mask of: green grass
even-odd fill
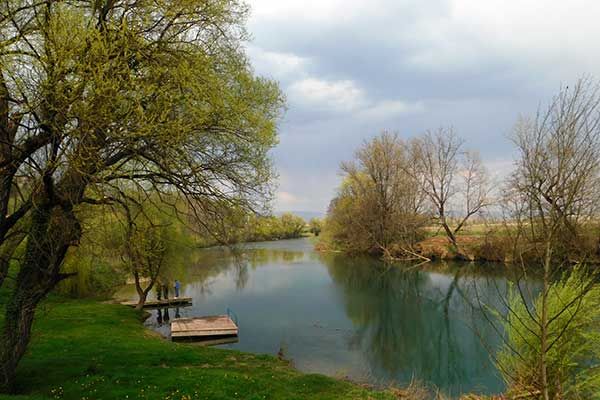
[[[369,391],[357,385],[319,375],[300,373],[282,361],[268,355],[255,355],[233,351],[168,342],[142,326],[140,313],[121,305],[107,304],[90,300],[75,300],[53,297],[40,306],[34,326],[31,345],[19,367],[17,385],[19,396],[0,396],[0,399],[20,400],[25,399],[235,399],[392,399],[392,393]]]

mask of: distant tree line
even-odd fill
[[[242,241],[249,241],[247,242],[299,238],[306,234],[307,230],[307,224],[304,219],[291,213],[284,213],[279,216],[253,216],[249,219],[244,228]]]

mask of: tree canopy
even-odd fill
[[[75,1],[51,1],[12,0],[0,4],[0,214],[0,238],[3,249],[19,221],[27,216],[26,245],[12,298],[8,306],[0,354],[0,388],[9,387],[17,364],[26,347],[36,304],[66,276],[60,269],[67,249],[81,240],[81,221],[86,206],[129,201],[127,194],[132,187],[156,195],[179,193],[194,214],[210,215],[226,204],[245,209],[258,208],[269,195],[272,172],[268,152],[276,142],[276,126],[284,101],[275,82],[255,76],[244,53],[246,4],[233,0],[128,2],[121,0]]]

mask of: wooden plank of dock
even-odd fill
[[[212,346],[237,343],[239,340],[239,336],[229,336],[225,337],[219,337],[215,339],[205,339],[193,338],[189,339],[185,338],[180,338],[175,341],[181,341],[188,340],[192,343],[196,345],[203,346]]]
[[[192,297],[180,297],[178,298],[174,298],[158,300],[147,300],[144,305],[144,308],[152,308],[171,307],[191,305],[192,301]],[[137,305],[138,301],[127,301],[121,303],[121,304],[133,307]]]
[[[238,336],[238,328],[228,315],[220,315],[216,316],[211,316],[196,318],[183,318],[177,319],[171,322],[171,336],[173,340],[182,339],[197,339],[233,336]]]

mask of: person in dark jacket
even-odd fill
[[[156,284],[156,297],[157,301],[160,301],[161,299],[162,289],[162,285],[160,281],[157,281]]]

